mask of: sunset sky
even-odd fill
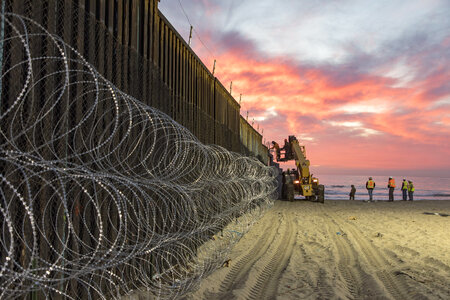
[[[314,173],[335,173],[348,174],[450,176],[450,2],[446,0],[381,0],[377,1],[347,0],[287,0],[283,1],[255,0],[161,0],[159,8],[181,35],[188,41],[190,22],[195,28],[191,46],[207,67],[212,71],[213,61],[217,60],[215,74],[227,88],[233,81],[232,93],[236,100],[242,93],[241,115],[249,114],[249,121],[255,120],[267,141],[277,140],[280,144],[290,134],[295,134],[306,147]]]

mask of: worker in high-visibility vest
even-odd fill
[[[369,201],[373,201],[373,191],[376,185],[372,178],[373,177],[369,177],[369,179],[366,183],[366,188],[368,191],[369,197]]]
[[[409,200],[412,201],[413,201],[413,196],[415,189],[412,181],[410,179],[408,182],[408,190]]]
[[[389,189],[389,201],[394,201],[394,190],[396,185],[395,184],[395,179],[392,178],[394,177],[389,177],[388,182],[388,186],[387,186]]]
[[[401,186],[402,192],[402,196],[404,201],[408,200],[407,199],[408,185],[408,181],[407,183],[406,179],[403,179],[402,184],[402,188]]]

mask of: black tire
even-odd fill
[[[287,200],[293,202],[294,200],[294,185],[292,184],[288,184],[285,186],[287,186],[286,190],[287,196]]]
[[[324,203],[324,192],[325,188],[324,185],[319,185],[318,187],[317,200],[318,202],[323,203]]]
[[[283,199],[287,199],[287,194],[286,190],[287,190],[286,184],[283,183],[282,185],[281,198],[281,199],[285,200]]]

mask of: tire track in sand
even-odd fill
[[[345,286],[349,294],[348,297],[351,299],[355,299],[362,298],[363,292],[362,290],[363,282],[368,280],[367,275],[361,271],[355,250],[351,246],[345,236],[342,236],[343,232],[338,232],[342,235],[339,235],[330,228],[334,221],[332,217],[325,213],[325,220],[324,225],[326,226],[327,230],[335,245],[338,253],[338,258],[337,267],[338,271],[345,283]]]
[[[288,206],[280,212],[283,219],[280,225],[281,232],[278,236],[278,241],[271,246],[260,260],[262,267],[259,269],[263,269],[254,277],[250,278],[247,281],[246,286],[248,286],[245,299],[271,299],[275,298],[278,287],[279,278],[287,266],[291,257],[295,241],[296,232],[294,224],[294,218],[292,213],[288,211],[289,207]]]
[[[264,254],[270,246],[274,239],[277,232],[277,227],[273,225],[276,224],[278,217],[276,212],[270,212],[271,216],[265,216],[271,218],[264,221],[265,226],[260,230],[266,234],[261,235],[254,245],[247,251],[233,262],[229,271],[226,275],[220,286],[218,295],[214,295],[219,299],[223,299],[227,295],[231,295],[232,291],[244,282],[256,261],[258,261]]]
[[[382,284],[386,291],[391,295],[393,299],[423,299],[423,295],[419,294],[409,289],[405,281],[400,277],[395,274],[392,265],[384,258],[379,249],[370,242],[355,225],[348,222],[340,221],[334,219],[335,223],[343,229],[352,239],[354,243],[358,244],[365,258],[371,267],[375,270],[374,275]]]

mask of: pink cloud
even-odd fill
[[[433,108],[433,102],[444,97],[450,97],[448,81],[450,74],[449,67],[436,65],[425,78],[420,76],[401,86],[396,86],[397,79],[384,76],[395,59],[378,68],[378,73],[364,72],[347,65],[313,65],[291,60],[287,57],[269,57],[259,52],[253,43],[235,33],[226,33],[221,38],[208,41],[221,51],[217,58],[217,66],[215,75],[227,86],[233,80],[233,94],[237,100],[240,93],[244,94],[240,114],[244,115],[249,111],[249,120],[256,118],[257,122],[264,131],[264,136],[267,141],[276,140],[281,141],[290,134],[308,136],[303,142],[308,146],[308,154],[313,164],[335,168],[407,169],[422,168],[443,168],[448,170],[450,166],[450,149],[448,140],[450,136],[450,104]],[[420,54],[411,57],[417,66],[423,67],[431,54],[423,50]],[[203,51],[206,61],[213,61],[212,54],[198,48],[199,53]],[[371,109],[363,110],[366,103],[371,103]],[[265,113],[268,109],[273,109],[272,116]],[[448,39],[441,44],[448,48]]]

